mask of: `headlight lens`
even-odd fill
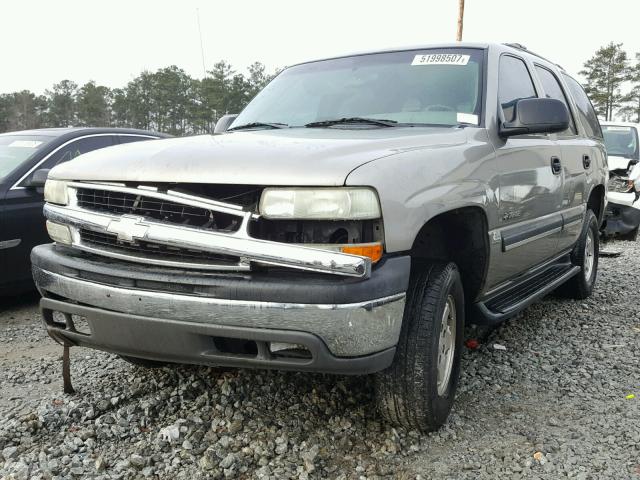
[[[46,223],[46,227],[49,235],[52,240],[58,243],[68,245],[72,245],[72,239],[71,232],[68,226],[52,222],[47,220]]]
[[[267,188],[263,191],[260,202],[260,212],[265,218],[274,219],[303,219],[326,220],[355,220],[376,219],[381,217],[381,212],[377,195],[374,190],[364,187],[345,187],[341,188]]]
[[[48,179],[45,184],[44,191],[44,197],[46,202],[51,203],[62,205],[68,205],[67,183],[66,181],[54,180]]]

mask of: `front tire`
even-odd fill
[[[446,420],[453,405],[459,376],[464,324],[464,295],[460,275],[454,263],[437,263],[413,265],[401,332],[393,364],[385,370],[376,374],[375,382],[377,406],[382,415],[390,422],[403,427],[425,431],[437,430]]]
[[[563,285],[562,290],[568,297],[576,299],[586,299],[591,295],[597,278],[597,274],[599,255],[599,243],[600,241],[597,220],[595,214],[591,210],[587,210],[585,219],[580,237],[571,254],[571,260],[572,264],[580,267],[580,272],[574,276]]]

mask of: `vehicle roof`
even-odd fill
[[[102,127],[66,127],[64,128],[47,128],[16,131],[0,133],[0,135],[29,135],[48,136],[52,138],[66,136],[70,138],[81,135],[107,133],[120,134],[129,134],[152,135],[157,137],[166,138],[171,136],[163,133],[137,129]]]
[[[520,55],[529,55],[538,59],[549,63],[563,70],[560,66],[545,58],[529,50],[521,44],[513,43],[479,42],[447,42],[445,43],[423,44],[419,45],[391,47],[380,49],[356,52],[311,60],[298,63],[298,65],[319,61],[349,57],[354,56],[415,50],[420,50],[438,48],[464,48],[487,49],[496,49],[500,51],[516,53]]]
[[[600,124],[604,126],[628,126],[633,127],[640,128],[640,124],[638,123],[633,122],[611,121],[600,121]]]

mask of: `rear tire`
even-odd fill
[[[430,264],[418,264],[413,266],[401,332],[393,363],[390,367],[375,375],[376,400],[379,411],[389,422],[403,427],[425,431],[433,431],[445,423],[453,404],[459,376],[461,352],[464,328],[464,295],[460,275],[454,263],[435,262]]]
[[[579,299],[584,299],[589,297],[592,292],[597,278],[597,274],[599,254],[599,236],[597,219],[595,215],[591,210],[587,210],[581,234],[571,254],[571,258],[572,264],[581,267],[581,270],[561,287],[561,292],[570,298]]]

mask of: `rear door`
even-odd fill
[[[5,198],[2,225],[4,233],[14,239],[19,239],[20,243],[12,249],[0,250],[0,256],[5,257],[0,260],[15,282],[25,281],[31,279],[30,252],[34,246],[51,242],[46,231],[45,220],[42,213],[44,201],[42,188],[33,188],[28,186],[28,182],[31,177],[30,173],[18,182],[7,191]],[[72,159],[83,153],[113,145],[117,141],[113,135],[92,135],[71,140],[49,153],[37,168],[52,168],[58,164]]]
[[[496,283],[509,279],[553,257],[557,252],[559,235],[562,228],[562,217],[560,212],[562,201],[563,177],[559,165],[561,153],[557,143],[546,134],[515,136],[499,140],[495,146],[498,163],[502,169],[498,194],[499,232],[501,239],[501,259],[498,270],[492,272],[492,280]],[[498,81],[498,99],[504,122],[513,120],[515,113],[515,104],[518,100],[540,96],[528,65],[521,57],[504,53],[500,58]]]
[[[564,180],[561,210],[563,221],[563,227],[559,237],[558,249],[569,249],[577,240],[581,231],[587,198],[589,191],[585,191],[586,181],[586,173],[591,169],[591,155],[589,141],[579,133],[576,125],[573,108],[563,87],[557,75],[550,69],[542,65],[536,64],[535,69],[541,84],[545,97],[563,101],[570,113],[570,124],[568,129],[555,135],[560,148],[562,172]]]

